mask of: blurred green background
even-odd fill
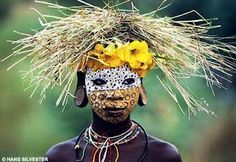
[[[182,156],[184,162],[236,162],[236,104],[235,100],[236,88],[236,78],[232,76],[233,84],[225,83],[228,90],[219,89],[215,89],[216,96],[213,96],[211,92],[207,87],[204,80],[190,80],[189,85],[199,98],[203,98],[207,100],[209,104],[209,108],[216,113],[217,118],[211,115],[203,113],[199,113],[196,117],[192,116],[190,120],[185,116],[181,112],[164,89],[160,85],[155,77],[156,73],[152,72],[145,78],[144,82],[148,95],[149,102],[147,106],[143,108],[137,107],[132,117],[143,125],[149,134],[170,142],[177,146]],[[78,109],[73,105],[72,98],[64,113],[60,107],[55,107],[55,102],[58,96],[58,90],[52,91],[43,103],[39,105],[37,96],[30,99],[30,91],[21,91],[27,86],[27,82],[22,81],[19,71],[27,67],[27,63],[22,63],[9,72],[5,70],[18,58],[13,58],[0,64],[0,134],[0,157],[5,156],[43,156],[52,145],[71,138],[78,135],[82,129],[84,127],[91,122],[91,110],[89,106],[84,109]],[[33,7],[44,13],[54,13],[45,6],[36,4],[31,0],[0,0],[0,60],[12,53],[13,46],[5,40],[15,40],[22,37],[12,32],[15,30],[32,34],[31,29],[41,29],[37,13],[29,9]],[[201,0],[172,0],[172,5],[158,14],[162,16],[174,16],[192,10],[196,10],[205,17],[219,17],[217,23],[223,26],[210,34],[221,36],[227,36],[236,35],[236,0],[209,0],[205,1]],[[134,3],[143,13],[151,11],[157,8],[161,2],[157,0],[135,0]],[[73,5],[80,5],[76,0],[57,0],[57,3],[68,6]],[[101,1],[90,0],[89,2],[96,5],[102,5]],[[195,17],[192,15],[185,18],[190,18]],[[47,1],[50,2],[56,2],[55,0]]]

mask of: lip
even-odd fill
[[[121,116],[122,115],[122,111],[125,109],[121,108],[105,108],[104,111],[105,111],[110,115],[115,116],[118,117],[116,116]]]

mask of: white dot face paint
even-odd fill
[[[141,80],[138,74],[130,70],[126,65],[122,67],[116,68],[106,69],[95,71],[88,69],[86,74],[85,81],[86,89],[89,102],[91,105],[94,112],[100,117],[104,120],[113,123],[118,123],[126,119],[133,110],[134,110],[135,106],[138,102],[139,95],[140,91],[139,89],[141,85]]]
[[[132,71],[131,70],[128,66],[121,66],[123,67],[116,68],[106,69],[94,71],[92,69],[88,69],[87,71],[85,80],[87,95],[91,94],[91,92],[98,91],[115,90],[126,89],[134,87],[138,87],[141,86],[141,80],[138,74]]]

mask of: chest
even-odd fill
[[[66,162],[73,162],[77,159],[82,162],[98,162],[102,161],[107,162],[139,162],[146,150],[146,155],[142,162],[150,162],[154,161],[156,162],[160,162],[163,160],[158,160],[158,157],[160,157],[160,155],[153,154],[153,151],[150,151],[156,148],[148,148],[148,152],[145,147],[148,141],[145,141],[143,135],[138,135],[137,138],[133,139],[133,140],[123,144],[118,145],[114,145],[106,148],[106,147],[102,148],[99,149],[95,147],[90,143],[86,142],[85,140],[81,140],[79,144],[79,148],[77,150],[77,154],[75,150],[71,154],[66,157],[68,158],[63,161]]]
[[[105,160],[103,161],[106,162],[138,162],[145,150],[145,145],[142,143],[135,140],[128,143],[127,144],[115,145],[109,147],[99,148],[94,147],[92,144],[88,144],[84,141],[81,143],[81,147],[78,149],[77,153],[78,159],[79,159],[84,162],[97,162]]]

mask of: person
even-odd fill
[[[66,7],[46,2],[37,1],[59,11],[63,16],[54,16],[40,13],[40,22],[44,29],[32,35],[20,33],[24,38],[11,42],[16,46],[11,56],[24,56],[9,68],[28,58],[31,58],[29,70],[23,70],[23,78],[30,77],[30,87],[35,87],[31,96],[41,87],[40,103],[46,98],[46,92],[57,86],[63,87],[55,106],[61,105],[65,107],[70,97],[75,98],[75,104],[80,107],[84,107],[88,102],[92,105],[93,120],[90,126],[84,129],[79,136],[54,146],[45,154],[51,162],[95,161],[102,162],[112,161],[117,162],[137,162],[141,161],[154,162],[180,162],[181,158],[175,146],[169,143],[151,136],[146,133],[142,126],[129,118],[136,104],[143,105],[147,104],[147,99],[142,81],[146,74],[151,70],[155,70],[158,83],[163,86],[181,109],[185,113],[182,103],[186,105],[189,115],[202,111],[211,113],[207,107],[207,103],[195,97],[191,90],[186,84],[186,79],[195,77],[206,79],[208,87],[224,87],[220,81],[221,79],[229,81],[228,77],[236,70],[235,60],[231,58],[236,55],[236,47],[217,38],[206,33],[215,27],[209,19],[205,19],[198,13],[199,19],[193,20],[180,20],[183,16],[197,12],[193,11],[172,17],[160,17],[156,15],[159,10],[166,7],[160,6],[158,10],[144,14],[139,13],[132,0],[116,4],[108,3],[102,8],[80,0],[76,0],[84,4],[79,7]],[[75,96],[71,92],[71,86],[77,73],[77,84]],[[122,4],[131,2],[132,10],[120,9]],[[67,12],[71,10],[72,14],[68,16]],[[165,81],[161,80],[163,75]]]
[[[177,162],[181,162],[181,158],[176,147],[174,145],[146,134],[145,130],[137,123],[130,118],[130,114],[137,104],[144,106],[146,103],[147,99],[142,81],[138,74],[134,72],[127,66],[122,66],[122,67],[99,70],[95,71],[89,70],[85,73],[79,72],[77,74],[77,87],[75,95],[75,104],[80,107],[84,107],[88,101],[92,105],[93,120],[90,126],[83,131],[80,136],[58,144],[49,149],[46,155],[49,162],[71,162],[75,161],[92,162],[100,161],[109,162]]]

